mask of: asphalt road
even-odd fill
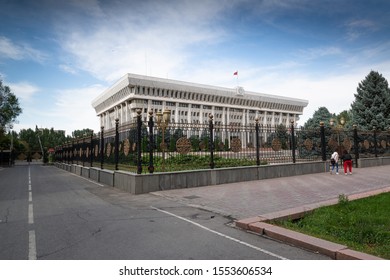
[[[307,260],[325,260],[330,258],[237,229],[230,217],[196,208],[182,202],[170,200],[161,196],[150,194],[134,195],[106,186],[98,184],[54,167],[33,164],[20,165],[10,168],[0,168],[0,260],[24,260],[28,259],[51,260],[172,260],[243,260],[247,259],[256,260],[300,259]]]

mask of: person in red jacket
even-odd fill
[[[352,175],[352,156],[345,150],[342,157],[344,170],[345,175],[347,175],[347,169],[349,169],[349,174]]]

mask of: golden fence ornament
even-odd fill
[[[127,156],[128,156],[128,155],[130,151],[131,145],[130,146],[130,141],[127,139],[125,139],[124,142],[124,155]]]
[[[33,158],[36,160],[41,159],[41,155],[37,152],[35,154],[34,152]]]
[[[349,138],[345,138],[343,142],[343,144],[344,148],[348,151],[350,151],[352,147],[352,143],[350,139]]]
[[[206,149],[206,145],[204,141],[201,141],[199,144],[200,151],[201,150],[205,150]]]
[[[190,140],[186,137],[182,137],[177,140],[176,145],[177,152],[181,154],[186,154],[190,152],[191,150],[191,144]]]
[[[381,146],[384,150],[387,146],[387,144],[385,140],[382,140],[381,142]]]
[[[95,153],[95,157],[98,157],[99,153],[99,147],[96,143],[95,148],[95,152],[94,150]]]
[[[272,149],[275,151],[280,151],[281,149],[281,141],[277,138],[276,138],[272,140]]]
[[[112,148],[111,143],[108,143],[106,149],[106,154],[108,158],[111,154],[112,150]]]
[[[26,160],[27,156],[23,153],[22,153],[18,156],[18,160]]]
[[[336,149],[338,146],[338,142],[336,140],[332,139],[331,138],[328,142],[328,146],[330,147],[332,151],[336,150]]]
[[[236,153],[241,151],[242,149],[242,144],[240,138],[233,138],[231,141],[231,151]]]
[[[311,139],[307,139],[304,141],[304,145],[308,151],[311,151],[313,147],[313,143]]]
[[[368,140],[364,140],[363,145],[365,149],[369,149],[370,145],[369,141]]]

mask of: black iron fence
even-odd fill
[[[133,121],[120,126],[117,119],[115,128],[105,131],[103,126],[99,133],[74,140],[56,148],[55,155],[56,161],[115,170],[124,170],[140,174],[147,173],[245,166],[325,160],[329,159],[331,154],[336,150],[341,154],[345,150],[354,155],[356,165],[358,157],[373,157],[390,155],[390,131],[360,131],[356,126],[351,129],[325,127],[322,123],[317,129],[308,130],[301,128],[297,128],[292,124],[287,127],[283,125],[273,126],[265,126],[255,122],[249,126],[215,124],[211,115],[207,124],[193,123],[170,123],[169,119],[156,121],[151,113],[148,122],[142,122],[141,114]]]

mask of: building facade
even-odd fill
[[[245,91],[241,86],[233,89],[200,84],[133,74],[126,74],[116,83],[91,102],[100,120],[100,124],[106,131],[115,127],[115,119],[119,119],[119,124],[124,124],[133,120],[137,109],[142,109],[143,121],[147,121],[149,111],[153,111],[154,115],[158,112],[167,109],[171,111],[170,121],[174,123],[207,123],[212,113],[215,125],[247,125],[256,123],[254,119],[258,119],[260,124],[273,126],[281,124],[289,126],[292,121],[297,122],[304,109],[308,104],[306,100]]]

